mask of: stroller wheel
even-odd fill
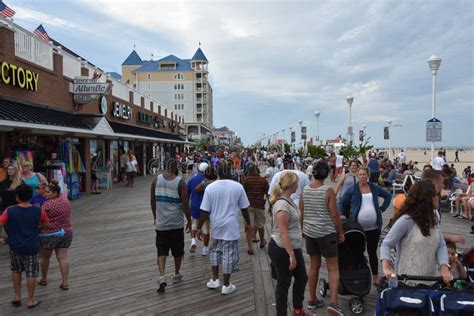
[[[327,282],[326,279],[322,278],[321,278],[319,282],[319,292],[322,297],[324,297],[328,294],[327,293],[329,287]]]
[[[364,309],[364,304],[361,298],[352,298],[350,301],[350,309],[352,313],[358,315],[363,313]]]

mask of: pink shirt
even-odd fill
[[[49,228],[40,232],[42,233],[52,233],[64,229],[67,234],[72,234],[71,213],[71,205],[68,200],[67,200],[62,197],[55,198],[46,200],[42,206],[42,211],[45,212],[49,220]]]

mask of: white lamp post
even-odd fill
[[[283,128],[281,128],[282,136],[282,152],[285,153],[285,135],[284,133],[285,129]]]
[[[353,103],[354,97],[352,96],[347,96],[346,99],[347,103],[349,106],[349,126],[348,131],[350,142],[351,145],[353,141],[352,123],[352,117],[351,108]]]
[[[428,61],[429,67],[432,73],[432,118],[435,118],[436,112],[436,76],[442,60],[441,58],[435,55],[432,55],[429,59]],[[434,157],[434,149],[435,145],[432,141],[431,148],[431,163],[433,163]]]
[[[320,143],[319,140],[320,135],[319,132],[319,121],[320,113],[319,111],[315,111],[314,114],[316,118],[317,124],[316,123],[317,127],[316,142]]]
[[[289,132],[290,136],[289,134],[290,151],[290,153],[293,149],[292,133],[293,128],[291,127],[293,126],[288,126]]]
[[[389,159],[391,150],[391,141],[390,128],[392,121],[393,120],[388,119],[387,122],[388,128],[388,132],[389,138],[388,136],[389,148],[387,155],[388,160]]]

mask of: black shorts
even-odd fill
[[[91,180],[94,181],[98,180],[98,178],[96,174],[97,173],[92,173],[91,176]]]
[[[40,240],[41,247],[50,250],[62,248],[69,248],[72,242],[73,236],[72,234],[67,234],[62,237],[56,236],[41,237]]]
[[[173,257],[180,257],[184,255],[184,229],[180,228],[182,229],[164,230],[160,231],[156,230],[156,245],[158,256],[168,256],[170,248]]]
[[[307,253],[311,256],[322,256],[326,258],[337,257],[338,255],[338,237],[336,233],[332,233],[323,237],[317,238],[313,238],[306,236],[306,243]]]

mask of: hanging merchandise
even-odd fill
[[[31,163],[34,167],[34,161],[32,152],[28,150],[23,150],[19,151],[16,151],[14,155],[14,159],[13,160],[15,161],[18,168],[21,174],[23,173],[23,165],[27,162]]]

